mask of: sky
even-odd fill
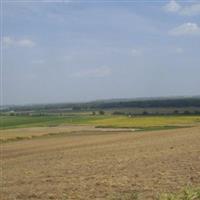
[[[25,0],[2,0],[1,21],[2,32],[1,41],[2,53],[1,62],[2,72],[1,81],[3,90],[2,94],[3,104],[19,104],[90,101],[100,99],[173,96],[191,96],[200,94],[200,0],[194,0],[95,0],[37,0],[33,1]]]

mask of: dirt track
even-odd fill
[[[53,127],[42,127],[24,128],[8,129],[4,130],[0,130],[0,142],[2,141],[15,140],[15,139],[20,137],[22,139],[30,139],[34,137],[49,136],[47,135],[54,134],[72,133],[81,132],[88,132],[97,131],[101,132],[124,131],[124,132],[129,131],[133,131],[136,129],[124,128],[116,128],[118,129],[112,128],[95,128],[95,126],[87,125],[65,125],[67,126],[62,125],[61,126]]]
[[[159,192],[175,191],[189,184],[196,186],[200,186],[200,127],[194,128],[180,129],[160,131],[112,133],[112,132],[92,135],[84,135],[53,137],[14,142],[1,145],[2,153],[3,179],[0,183],[4,185],[1,192],[1,200],[15,200],[40,199],[44,200],[51,199],[57,199],[61,200],[68,199],[81,200],[98,199],[112,199],[116,197],[122,197],[127,193],[138,191],[141,195],[141,199],[154,199],[155,195]]]

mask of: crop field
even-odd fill
[[[196,116],[146,116],[134,117],[120,116],[106,115],[102,116],[80,115],[74,115],[70,116],[8,116],[1,116],[0,135],[0,142],[6,142],[16,140],[29,139],[33,139],[37,137],[60,135],[68,134],[72,132],[83,131],[91,132],[92,131],[112,131],[113,129],[116,131],[120,131],[120,129],[124,131],[137,131],[160,130],[180,128],[195,126],[200,123],[200,116],[194,115]]]
[[[105,116],[101,117],[102,116],[87,116],[76,115],[72,116],[0,116],[0,129],[16,128],[29,127],[41,127],[52,126],[56,126],[64,124],[86,124],[97,119],[106,118]]]
[[[200,116],[196,115],[192,116],[145,116],[135,117],[104,115],[74,115],[71,116],[1,116],[1,128],[0,132],[1,148],[1,167],[3,175],[1,181],[1,200],[46,200],[50,199],[61,200],[146,200],[181,200],[185,199],[190,200],[200,200]]]
[[[200,123],[200,115],[182,116],[145,116],[135,117],[121,116],[105,115],[101,116],[99,115],[95,116],[89,115],[71,115],[67,116],[0,116],[0,129],[22,128],[29,127],[50,127],[62,125],[92,125],[97,126],[118,127],[149,127],[160,126],[181,125],[191,125],[195,124]]]
[[[200,200],[200,77],[200,21],[200,0],[0,0],[1,47],[0,62],[0,176],[0,200]]]
[[[108,127],[137,127],[141,128],[146,127],[146,128],[151,127],[156,127],[156,126],[160,127],[167,126],[189,125],[193,125],[199,123],[200,123],[200,116],[157,116],[137,117],[127,117],[124,116],[120,117],[114,117],[103,119],[98,119],[89,123],[94,124],[101,127],[101,126]]]

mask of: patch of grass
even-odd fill
[[[132,192],[128,198],[127,200],[129,199],[130,200],[138,200],[138,193],[136,192]]]
[[[84,130],[82,131],[76,131],[66,132],[50,133],[45,134],[41,135],[24,136],[18,136],[11,138],[0,139],[0,144],[6,143],[15,142],[23,140],[38,139],[56,138],[61,137],[73,137],[80,136],[97,135],[104,135],[113,134],[113,132],[99,131],[87,130],[89,131]]]
[[[123,127],[108,126],[95,126],[95,128],[111,128],[116,129],[121,128],[128,129],[132,130],[130,129],[135,129],[135,131],[147,131],[162,130],[176,129],[179,128],[188,128],[192,126],[158,126],[142,127],[125,127],[121,126]]]
[[[161,194],[154,198],[154,200],[200,200],[200,188],[196,188],[188,187],[183,190],[177,193],[173,193]],[[113,197],[115,198],[110,198],[113,200],[143,200],[137,191],[135,191],[125,194],[118,194],[120,195]]]
[[[35,127],[54,127],[59,125],[72,124],[70,125],[77,124],[90,124],[92,120],[93,121],[97,120],[104,118],[104,119],[108,117],[104,116],[85,116],[81,115],[79,116],[75,115],[73,116],[0,116],[0,129],[22,128]]]
[[[180,192],[175,194],[163,194],[158,197],[158,200],[200,200],[200,188],[191,188],[189,187]]]
[[[24,140],[32,139],[33,137],[34,136],[30,137],[22,137],[18,136],[14,138],[0,139],[0,144],[4,143],[13,142]]]
[[[181,128],[187,128],[192,126],[156,126],[154,127],[145,127],[139,128],[138,126],[138,131],[147,131],[162,130],[167,130]]]
[[[19,136],[11,138],[4,139],[0,139],[0,144],[14,142],[23,140],[38,139],[43,139],[55,137],[67,136],[71,136],[76,135],[72,132],[70,133],[68,132],[61,132],[57,133],[50,133],[42,135],[35,135],[27,137],[28,136]]]
[[[124,195],[116,196],[110,199],[115,200],[139,200],[139,193],[137,191],[133,191]]]

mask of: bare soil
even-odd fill
[[[191,128],[186,128],[170,130],[141,132],[105,132],[100,134],[96,131],[92,134],[83,133],[68,136],[40,138],[33,140],[24,140],[5,144],[1,144],[1,165],[3,169],[3,175],[1,178],[1,200],[16,200],[38,199],[45,200],[52,199],[63,200],[67,199],[74,200],[104,200],[123,198],[127,194],[137,191],[142,199],[146,200],[155,199],[157,193],[177,191],[189,184],[193,186],[200,186],[200,127],[195,127]]]
[[[42,127],[22,128],[18,128],[12,129],[0,130],[0,141],[11,141],[18,138],[25,139],[30,139],[34,137],[38,137],[43,136],[54,134],[68,133],[72,133],[79,132],[77,133],[84,132],[89,132],[94,131],[105,132],[128,131],[135,131],[135,129],[127,128],[96,128],[95,126],[87,125],[59,125],[61,126],[51,127]]]

